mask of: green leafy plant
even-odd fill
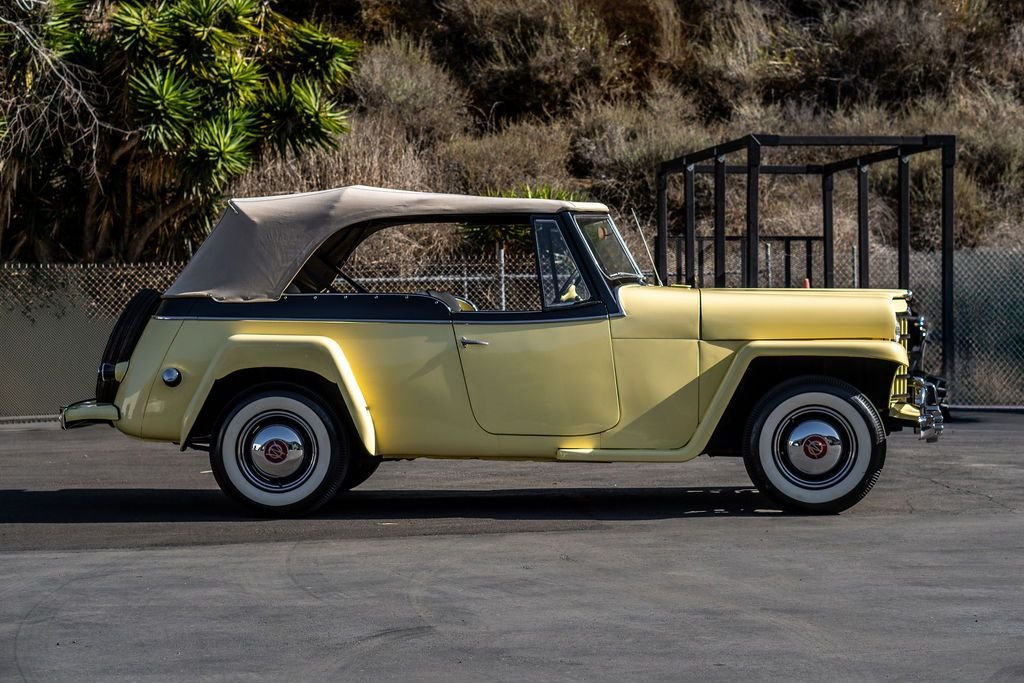
[[[35,98],[4,98],[33,104],[44,125],[28,126],[26,115],[11,117],[11,107],[1,108],[0,167],[18,177],[11,187],[0,186],[0,208],[7,208],[14,239],[0,244],[0,255],[17,258],[31,244],[39,257],[136,260],[146,255],[178,256],[189,239],[200,239],[207,228],[211,210],[230,181],[269,154],[332,147],[338,135],[348,131],[347,112],[336,99],[351,73],[358,45],[310,21],[293,21],[259,0],[130,0],[114,4],[76,0],[54,0],[48,3],[27,4],[15,23],[0,24],[0,44],[5,56],[22,55],[19,61],[0,61],[5,87],[58,87],[61,98],[39,92]],[[38,202],[39,193],[62,197],[58,205]],[[65,114],[70,105],[78,118]]]

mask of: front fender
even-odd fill
[[[184,445],[216,381],[240,370],[267,367],[266,359],[275,358],[274,366],[312,372],[337,385],[359,437],[369,454],[376,455],[376,437],[370,411],[344,352],[335,340],[320,336],[239,334],[230,336],[218,350],[209,365],[184,413],[181,428],[180,443]]]
[[[827,357],[877,359],[907,366],[907,350],[897,342],[878,340],[773,340],[749,342],[740,348],[710,402],[704,416],[690,440],[679,448],[661,449],[621,449],[563,448],[558,451],[558,460],[596,462],[680,462],[694,458],[703,453],[749,366],[756,358],[771,357]]]
[[[908,362],[907,350],[898,342],[881,340],[766,340],[750,342],[739,349],[720,384],[714,391],[701,422],[698,436],[705,441],[699,445],[701,449],[705,447],[718,423],[724,415],[735,393],[753,361],[762,358],[807,357],[811,358],[866,359],[884,361],[897,365],[907,366]]]

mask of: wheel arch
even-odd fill
[[[831,377],[848,383],[863,393],[882,417],[887,413],[893,379],[900,362],[890,358],[866,357],[793,355],[795,356],[759,356],[752,359],[746,368],[707,444],[705,452],[715,455],[738,456],[742,454],[742,438],[745,422],[758,400],[775,387],[794,378],[817,376]]]
[[[207,443],[222,412],[234,399],[260,385],[287,384],[321,398],[343,419],[363,451],[370,455],[376,455],[376,432],[363,394],[341,349],[333,339],[319,337],[299,337],[256,335],[234,335],[218,352],[205,373],[184,414],[181,430],[182,449]],[[285,360],[282,364],[266,365],[267,358]]]

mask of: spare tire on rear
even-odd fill
[[[134,295],[125,307],[117,320],[109,337],[101,358],[100,369],[106,364],[113,366],[121,362],[129,360],[149,320],[155,312],[161,299],[161,293],[153,289],[142,289]],[[102,403],[112,403],[116,395],[118,382],[110,377],[105,379],[101,373],[97,378],[96,393],[96,401]]]

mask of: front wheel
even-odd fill
[[[349,462],[349,451],[345,435],[333,413],[316,400],[302,392],[283,389],[270,389],[250,394],[237,401],[220,422],[210,454],[211,468],[218,483],[226,494],[260,513],[281,516],[291,516],[309,513],[323,505],[336,493],[345,477]]]
[[[754,485],[765,494],[786,508],[815,513],[838,513],[851,507],[864,497],[879,478],[885,455],[885,433],[877,412],[866,396],[851,385],[828,377],[800,378],[783,384],[767,394],[755,407],[747,423],[744,438],[744,463]]]

